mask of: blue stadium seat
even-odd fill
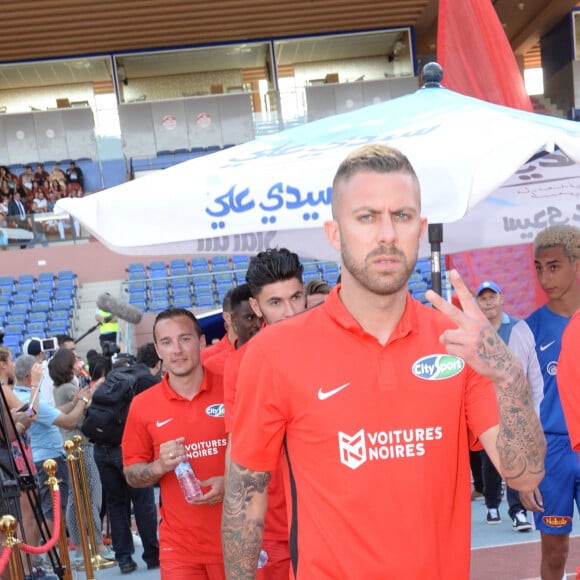
[[[146,265],[142,262],[133,262],[128,264],[126,271],[129,273],[141,272],[145,275],[146,269]]]
[[[154,260],[149,263],[148,267],[150,275],[154,272],[161,272],[165,275],[167,275],[167,265],[164,261],[160,260]]]
[[[233,277],[231,272],[216,272],[213,276],[214,280],[216,284],[219,282],[226,282],[230,284],[230,287],[234,285]]]
[[[21,313],[27,313],[30,311],[31,305],[30,301],[24,301],[20,302],[15,302],[11,307],[11,312],[12,314]]]
[[[190,289],[189,287],[181,286],[175,287],[174,285],[173,290],[173,295],[174,297],[181,296],[188,296],[188,298],[191,294]]]
[[[216,302],[213,294],[202,293],[195,296],[195,302],[196,308],[209,308],[214,306]]]
[[[167,287],[161,288],[152,288],[150,291],[150,295],[151,301],[166,299],[168,298],[168,291]]]
[[[148,309],[148,307],[146,299],[133,299],[135,300],[129,302],[131,305],[138,309],[142,312],[146,312]]]
[[[71,313],[69,309],[66,309],[62,310],[53,310],[50,314],[50,321],[61,320],[65,320],[69,322],[71,317]]]
[[[168,296],[164,298],[160,298],[155,300],[151,300],[150,303],[149,310],[153,312],[160,312],[170,307]]]
[[[11,312],[6,314],[5,318],[6,324],[11,324],[15,323],[18,324],[26,322],[28,319],[28,311],[15,312],[12,310]]]
[[[56,279],[56,275],[53,273],[55,272],[48,271],[44,271],[38,274],[38,282],[53,282],[53,286]]]
[[[70,311],[73,307],[73,302],[72,298],[68,297],[70,298],[61,298],[54,300],[53,305],[53,310],[68,310]]]
[[[19,285],[19,286],[23,284],[27,285],[31,284],[34,286],[36,279],[34,275],[29,273],[27,274],[23,274],[19,275],[17,280]]]
[[[69,321],[62,319],[55,320],[49,320],[47,328],[47,334],[53,335],[60,334],[69,334],[70,328]]]
[[[169,263],[170,272],[174,272],[176,270],[181,270],[185,269],[187,272],[188,268],[188,265],[186,260],[182,258],[177,258],[175,259],[171,259]]]
[[[67,280],[71,280],[76,282],[77,276],[72,270],[63,270],[58,272],[57,276],[57,280],[60,281]]]
[[[36,286],[36,291],[39,292],[52,292],[54,289],[55,284],[54,280],[46,280],[44,281],[39,282]]]
[[[45,322],[41,322],[29,321],[26,327],[25,335],[30,336],[37,336],[41,337],[45,336],[47,327]]]
[[[51,302],[53,296],[52,292],[37,292],[34,297],[34,302],[43,301],[47,301]]]
[[[192,305],[192,301],[190,296],[188,295],[179,295],[173,297],[173,307],[176,308],[190,308]]]
[[[50,300],[35,300],[32,304],[31,311],[34,312],[47,312],[51,310],[52,306],[52,304]]]
[[[163,289],[168,292],[168,282],[167,275],[159,271],[155,271],[150,273],[149,282],[149,287],[152,289]]]
[[[20,337],[24,333],[26,326],[24,321],[18,323],[14,322],[10,322],[5,325],[4,329],[5,335],[16,335],[20,334]]]
[[[46,323],[48,318],[48,312],[42,311],[44,312],[30,312],[29,315],[29,323],[32,322],[41,322]]]
[[[194,275],[192,275],[192,283],[194,287],[195,288],[207,285],[211,285],[212,280],[212,276],[208,273]]]

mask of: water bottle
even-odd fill
[[[174,470],[176,476],[179,482],[182,491],[185,498],[188,503],[192,503],[203,495],[203,492],[200,483],[189,462],[185,461],[176,466]]]
[[[265,567],[268,561],[268,555],[266,551],[262,550],[260,550],[257,567],[259,569]]]

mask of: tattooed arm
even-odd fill
[[[445,331],[440,339],[449,354],[460,357],[477,372],[494,382],[499,412],[499,425],[480,435],[480,440],[489,456],[511,488],[518,490],[532,492],[543,478],[546,445],[542,428],[533,405],[530,388],[518,358],[511,352],[486,319],[456,271],[452,271],[450,277],[459,297],[463,311],[458,309],[430,290],[426,296],[429,301],[456,324],[459,328]]]
[[[167,473],[174,470],[177,465],[183,461],[187,460],[184,444],[185,438],[182,437],[162,443],[159,448],[159,457],[150,463],[140,462],[124,466],[124,472],[127,482],[130,486],[138,488],[147,487],[154,485]]]
[[[270,472],[258,472],[250,470],[230,461],[227,471],[226,493],[223,504],[222,531],[222,542],[227,580],[253,579],[256,575],[259,554],[261,550],[264,527],[264,520],[268,501],[267,490],[270,479]]]

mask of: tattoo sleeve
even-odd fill
[[[150,463],[138,463],[124,467],[124,471],[125,477],[129,485],[136,488],[148,487],[157,483],[162,475],[155,468],[155,462]]]
[[[497,448],[506,482],[515,489],[534,487],[539,483],[544,472],[544,460],[546,444],[542,427],[534,408],[531,391],[518,357],[508,348],[500,337],[493,331],[488,334],[484,331],[482,346],[478,355],[496,370],[495,376],[501,377],[494,380],[499,411],[499,432],[497,440]]]
[[[270,472],[255,472],[230,461],[223,505],[222,534],[222,541],[226,574],[228,580],[253,579],[256,575],[259,553],[261,548],[264,528],[264,518],[267,506],[267,490],[270,479]]]

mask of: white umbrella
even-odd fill
[[[451,224],[445,227],[444,251],[448,253],[529,241],[537,229],[554,222],[580,220],[579,195],[580,187],[580,123],[498,106],[444,89],[433,82],[434,88],[423,88],[410,95],[317,121],[196,159],[80,199],[62,199],[56,207],[71,214],[112,250],[126,254],[170,254],[253,253],[265,248],[286,245],[302,255],[333,260],[337,257],[323,238],[321,224],[330,217],[331,182],[339,162],[353,149],[368,142],[386,142],[403,150],[415,167],[422,185],[423,212],[431,223]],[[555,152],[528,164],[528,160],[542,151]],[[428,256],[429,248],[426,242],[420,253]]]

